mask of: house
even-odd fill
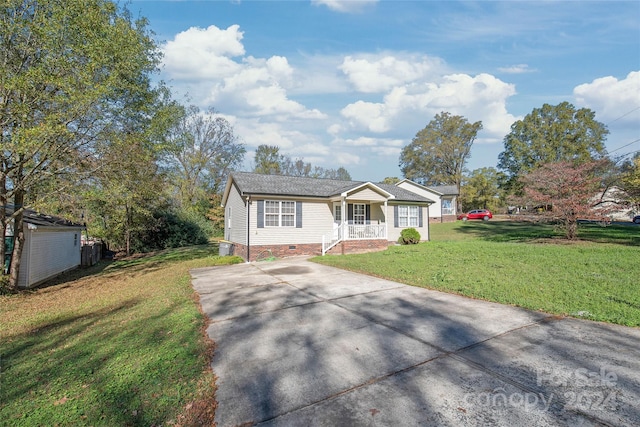
[[[429,222],[452,222],[457,220],[457,212],[456,208],[457,204],[458,189],[455,185],[433,186],[424,186],[410,180],[405,179],[395,184],[399,187],[415,193],[424,197],[436,201],[429,209],[430,213]]]
[[[360,181],[348,181],[234,172],[228,179],[221,203],[225,210],[225,239],[234,244],[234,253],[249,261],[264,258],[268,256],[317,255],[328,253],[353,253],[382,250],[397,242],[402,229],[412,227],[420,233],[422,240],[429,240],[429,206],[434,201],[398,186]]]
[[[628,203],[629,197],[625,191],[616,186],[611,186],[601,191],[593,197],[591,201],[595,206],[594,210],[598,213],[606,215],[613,221],[623,221],[621,222],[631,221],[636,213],[632,204]]]
[[[62,273],[79,267],[81,263],[81,233],[84,227],[61,218],[49,215],[40,214],[35,211],[27,209],[24,213],[23,227],[25,239],[22,253],[18,283],[19,288],[31,288],[45,281]],[[5,259],[5,272],[7,272],[10,264],[14,232],[12,225],[7,228],[5,240],[8,244]]]

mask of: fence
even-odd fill
[[[90,242],[83,245],[81,249],[81,265],[84,267],[88,267],[94,265],[100,261],[102,257],[102,244],[98,242]]]

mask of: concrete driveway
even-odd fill
[[[300,257],[278,261],[192,270],[193,286],[200,296],[203,311],[212,319],[207,333],[217,343],[212,365],[218,380],[216,420],[219,426],[258,425],[315,426],[503,425],[507,426],[582,425],[640,425],[640,329],[553,316],[516,308],[418,288],[316,264]]]

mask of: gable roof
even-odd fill
[[[458,195],[459,193],[456,185],[450,185],[428,186],[422,185],[413,181],[409,179],[403,179],[403,180],[395,184],[397,186],[402,183],[408,183],[415,186],[432,192],[441,195]]]
[[[459,193],[457,188],[456,185],[442,185],[438,186],[434,186],[426,187],[443,195],[458,195]]]
[[[350,181],[277,175],[269,175],[244,172],[233,172],[229,178],[223,199],[223,203],[228,196],[232,180],[242,195],[251,195],[305,197],[312,197],[327,198],[341,195],[341,194],[367,185],[376,187],[383,192],[390,195],[389,199],[397,201],[404,201],[428,203],[434,202],[419,195],[404,189],[391,185],[361,181]]]

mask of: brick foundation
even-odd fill
[[[251,246],[249,251],[250,261],[262,260],[271,257],[281,258],[302,255],[309,255],[318,256],[322,254],[322,244],[316,244],[269,245]],[[381,251],[387,249],[389,245],[394,243],[383,239],[377,240],[355,240],[343,241],[332,248],[326,253],[335,255],[361,253]],[[240,256],[247,261],[247,246],[240,244],[234,243],[233,255]]]
[[[430,223],[439,223],[454,222],[458,219],[456,215],[444,215],[441,217],[430,217],[429,220]]]

